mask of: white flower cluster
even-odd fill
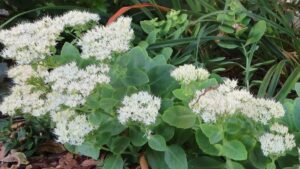
[[[29,65],[18,65],[8,70],[7,74],[9,78],[13,79],[14,83],[17,84],[21,85],[25,85],[26,81],[30,78],[33,77],[42,77],[42,78],[48,75],[48,71],[46,67],[39,66],[35,69],[31,68],[33,67]]]
[[[34,116],[40,116],[46,113],[44,110],[45,102],[41,97],[43,93],[39,91],[37,91],[33,92],[31,86],[29,85],[17,85],[12,88],[11,94],[3,99],[3,101],[0,106],[0,109],[3,114],[6,114],[12,116],[16,114],[18,112],[26,113],[30,114]]]
[[[57,136],[57,141],[61,143],[68,143],[72,145],[81,145],[84,141],[85,136],[95,129],[96,127],[89,123],[86,116],[84,115],[77,115],[75,114],[77,113],[72,110],[68,109],[63,111],[52,114],[52,120],[57,123],[56,124],[56,129],[55,127],[54,132]]]
[[[189,104],[190,107],[195,113],[200,115],[204,122],[209,123],[215,123],[219,117],[223,117],[229,115],[239,113],[257,122],[262,122],[260,123],[266,124],[273,118],[279,118],[284,116],[284,110],[282,104],[279,103],[272,100],[268,100],[260,98],[256,98],[251,95],[248,91],[244,90],[240,90],[236,89],[237,82],[233,80],[227,80],[216,89],[201,90],[196,92],[196,96]]]
[[[98,16],[94,14],[90,14],[86,12],[72,11],[60,17],[57,17],[53,19],[49,17],[45,17],[35,22],[31,23],[26,23],[20,24],[8,30],[0,30],[0,42],[4,44],[5,48],[1,51],[0,55],[4,58],[11,59],[15,60],[18,64],[28,64],[43,59],[47,56],[51,55],[54,51],[52,50],[57,43],[57,39],[66,26],[74,26],[78,24],[83,24],[91,20],[95,21],[100,20]]]
[[[202,81],[208,79],[209,75],[209,72],[206,70],[202,68],[196,68],[195,66],[188,64],[180,66],[171,72],[171,76],[178,81],[185,83],[183,84],[188,84],[193,81]]]
[[[68,12],[61,16],[55,18],[56,24],[60,24],[65,26],[64,27],[68,26],[71,27],[79,25],[83,25],[91,21],[95,21],[96,22],[100,20],[100,17],[96,14],[91,13],[83,11],[77,11],[76,10]]]
[[[101,66],[91,65],[88,66],[84,69],[79,69],[74,61],[70,63],[59,67],[58,67],[51,71],[48,76],[45,77],[45,82],[51,84],[52,93],[48,94],[50,110],[56,109],[62,104],[66,105],[70,107],[74,107],[85,102],[85,99],[95,87],[97,83],[106,84],[104,83],[109,83],[110,79],[106,74],[107,74],[110,68],[106,65],[102,64]]]
[[[155,123],[161,103],[161,99],[152,95],[147,92],[142,91],[129,96],[125,96],[125,97],[122,102],[122,107],[117,111],[118,113],[118,118],[121,124],[125,124],[130,121],[138,122],[145,125],[150,125],[154,123]]]
[[[108,76],[109,66],[103,63],[99,65],[91,64],[84,68],[80,68],[73,62],[51,69],[46,68],[41,66],[31,67],[31,64],[38,65],[39,61],[52,54],[61,33],[67,27],[71,27],[86,24],[91,21],[99,21],[98,15],[85,12],[71,11],[62,16],[53,18],[47,17],[33,23],[24,23],[10,29],[10,30],[0,30],[0,41],[5,47],[0,55],[6,58],[13,59],[19,64],[8,71],[8,77],[13,79],[15,84],[10,95],[4,98],[0,106],[0,110],[3,114],[7,114],[12,116],[18,113],[27,113],[37,117],[48,113],[53,121],[56,125],[54,132],[57,136],[58,141],[62,143],[68,143],[74,145],[79,145],[83,143],[86,135],[96,128],[96,126],[91,125],[85,115],[78,115],[73,108],[77,106],[85,103],[85,98],[91,94],[97,84],[106,84],[110,82],[110,77]],[[127,51],[130,46],[130,42],[133,38],[133,30],[130,28],[131,18],[121,17],[114,23],[108,26],[100,26],[86,33],[78,44],[82,47],[82,58],[95,57],[100,60],[111,57],[115,53]],[[142,92],[132,98],[143,96],[141,101],[137,100],[138,104],[132,103],[126,106],[138,106],[139,111],[143,111],[146,115],[141,115],[137,118],[127,116],[128,120],[139,121],[144,120],[146,124],[154,123],[160,107],[160,99]],[[40,81],[44,86],[32,86],[36,83],[39,85]],[[39,91],[39,87],[45,87],[43,91]],[[141,113],[137,111],[133,111],[136,115]],[[34,76],[31,82],[27,81]],[[121,110],[126,112],[126,108]]]
[[[88,58],[93,57],[98,60],[102,60],[109,59],[114,52],[118,53],[127,51],[130,46],[130,42],[133,38],[134,33],[131,27],[131,18],[127,17],[120,17],[117,21],[107,26],[98,26],[84,34],[80,41],[78,43],[82,50],[81,58]]]
[[[31,77],[38,77],[43,76],[48,73],[47,72],[46,68],[39,66],[35,71],[31,66],[27,65],[18,65],[8,71],[8,76],[13,79],[14,83],[17,83],[12,87],[11,92],[9,96],[5,97],[0,105],[0,111],[4,114],[6,114],[12,116],[16,114],[17,112],[28,113],[32,114],[34,116],[40,116],[45,114],[46,113],[44,109],[45,103],[45,102],[42,98],[43,92],[39,91],[33,91],[31,85],[26,84],[26,81]]]
[[[296,145],[294,137],[294,135],[288,133],[287,127],[284,126],[277,123],[272,126],[271,127],[271,133],[266,133],[261,136],[260,136],[259,140],[261,144],[261,148],[264,155],[267,156],[274,157],[278,157],[282,155],[284,155],[285,152],[293,149]]]

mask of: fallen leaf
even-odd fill
[[[65,169],[73,169],[78,168],[79,165],[75,159],[74,159],[72,154],[70,153],[68,153],[60,159],[59,160],[59,167]]]
[[[5,154],[5,149],[4,145],[0,142],[0,160],[1,160],[5,157],[6,153]]]
[[[92,167],[97,165],[99,163],[95,160],[89,159],[85,160],[81,163],[82,168],[83,167]]]
[[[24,153],[20,152],[16,152],[13,150],[11,150],[11,153],[9,155],[2,159],[0,161],[6,163],[12,163],[17,162],[17,165],[15,166],[19,167],[21,165],[26,165],[30,162],[28,162],[26,157]]]
[[[25,123],[25,121],[20,121],[16,122],[11,125],[11,129],[16,129],[24,125]]]
[[[53,141],[46,141],[46,142],[41,144],[38,148],[38,152],[41,153],[51,153],[55,154],[62,153],[66,151],[63,145],[55,142]]]

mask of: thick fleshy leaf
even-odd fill
[[[164,157],[165,161],[170,169],[188,169],[188,167],[186,155],[184,151],[180,146],[176,145],[172,145],[168,147],[168,148],[165,152]]]

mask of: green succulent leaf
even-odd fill
[[[149,140],[148,141],[149,147],[153,149],[154,150],[159,151],[163,151],[167,150],[167,147],[165,138],[163,136],[159,135],[155,134],[157,135],[150,136]]]
[[[162,118],[165,122],[172,126],[185,129],[190,128],[194,126],[196,120],[196,116],[190,109],[183,106],[175,106],[166,110],[163,115]]]
[[[186,155],[184,151],[180,146],[176,145],[173,145],[169,146],[167,150],[166,150],[164,155],[164,159],[166,163],[170,169],[188,169],[187,159]]]

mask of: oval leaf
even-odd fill
[[[232,140],[232,141],[225,142],[223,146],[223,154],[227,157],[234,160],[246,160],[247,158],[247,151],[244,145],[240,141],[236,140]]]
[[[150,147],[154,150],[159,151],[165,151],[167,148],[166,142],[163,136],[159,135],[153,135],[153,137],[152,135],[148,141],[149,147]]]
[[[162,119],[170,125],[178,128],[182,128],[185,129],[193,127],[195,123],[196,119],[196,115],[187,108],[182,106],[175,106],[170,108],[165,111],[162,117]]]
[[[166,162],[169,168],[174,169],[188,169],[188,167],[186,155],[184,151],[180,146],[176,145],[170,145],[164,155],[165,162]]]
[[[104,164],[103,169],[123,169],[123,167],[124,163],[122,158],[120,157],[122,156],[117,155],[113,155],[109,157],[104,161]]]

